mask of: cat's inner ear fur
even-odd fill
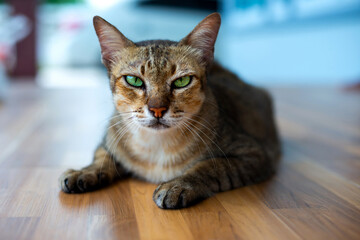
[[[217,36],[220,26],[221,22],[221,18],[219,13],[212,13],[200,22],[193,30],[193,31],[180,41],[179,45],[188,45],[199,50],[202,56],[202,60],[203,60],[207,63],[211,62],[213,58],[214,51],[214,47]]]
[[[135,44],[124,36],[118,29],[109,23],[99,16],[94,16],[93,21],[94,27],[100,43],[101,48],[102,60],[103,64],[108,68],[115,62],[119,52],[122,49],[126,47],[134,46]]]

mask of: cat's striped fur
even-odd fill
[[[155,203],[162,208],[182,208],[208,197],[215,193],[259,182],[266,179],[273,174],[280,156],[280,145],[274,122],[271,98],[264,90],[248,85],[213,61],[213,49],[220,23],[220,16],[216,13],[208,16],[186,37],[179,42],[158,40],[134,43],[127,39],[114,27],[99,17],[94,17],[94,25],[101,45],[103,61],[108,70],[115,106],[115,110],[104,138],[96,151],[93,163],[80,171],[69,170],[60,177],[61,189],[66,192],[86,192],[100,187],[128,174],[153,182],[160,183],[153,196]],[[192,81],[187,88],[176,89],[171,88],[173,80],[186,75],[192,75]],[[140,77],[145,83],[145,88],[134,88],[124,81],[124,75],[132,75]],[[162,118],[156,119],[148,109],[152,106],[158,107],[163,106],[167,109]]]

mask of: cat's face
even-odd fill
[[[94,17],[94,25],[99,38],[102,49],[103,62],[108,69],[115,106],[119,113],[132,124],[149,129],[158,130],[170,129],[182,125],[186,125],[186,120],[199,112],[205,99],[206,68],[212,60],[214,44],[220,23],[219,14],[212,14],[206,18],[185,38],[181,42],[161,41],[150,41],[134,43],[127,39],[114,27],[99,17]]]
[[[127,48],[121,51],[121,56],[112,68],[110,73],[113,80],[113,93],[116,109],[123,115],[125,119],[129,118],[141,126],[156,129],[164,129],[178,125],[185,119],[190,117],[199,111],[204,101],[204,91],[205,69],[204,65],[200,64],[195,51],[189,51],[188,47],[162,45],[160,41],[157,45],[153,44],[145,46],[138,46]]]

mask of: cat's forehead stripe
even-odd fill
[[[177,64],[172,64],[170,73],[172,74],[170,75],[174,75],[176,71],[177,66],[175,65]]]
[[[144,72],[142,71],[140,72],[144,75],[145,72],[151,72],[156,71],[154,72],[161,73],[166,68],[170,66],[169,61],[169,54],[170,56],[169,50],[166,46],[156,45],[151,45],[146,47],[143,49],[146,62]]]
[[[140,71],[143,76],[145,73],[145,69],[144,65],[141,65],[141,71]]]

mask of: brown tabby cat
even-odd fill
[[[179,42],[160,40],[143,41],[135,43],[129,40],[113,26],[98,16],[94,17],[94,26],[101,45],[102,60],[108,71],[115,107],[115,111],[110,121],[108,129],[102,142],[97,149],[92,164],[80,170],[68,170],[60,178],[61,187],[64,192],[71,193],[92,191],[130,173],[145,180],[161,184],[154,190],[153,199],[158,207],[167,209],[183,208],[219,192],[263,181],[273,174],[280,156],[280,146],[274,122],[271,99],[264,90],[251,86],[243,82],[230,72],[213,62],[214,46],[220,25],[220,14],[213,13],[200,22],[191,33]]]

